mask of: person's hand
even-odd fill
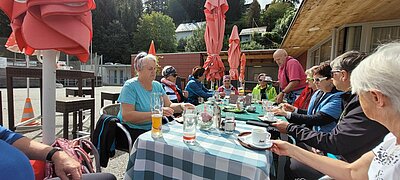
[[[184,90],[182,92],[184,97],[187,98],[188,98],[188,91]]]
[[[280,132],[286,134],[287,132],[287,128],[289,124],[287,121],[277,121],[276,123],[272,123],[272,125],[276,127],[279,131]]]
[[[291,144],[285,141],[277,140],[272,140],[273,144],[270,150],[276,154],[278,154],[280,156],[289,156],[292,149],[295,148],[294,145]]]
[[[76,180],[80,180],[82,177],[81,164],[75,160],[63,151],[58,151],[53,155],[52,160],[55,166],[55,172],[58,177],[63,180],[67,180],[71,179]]]
[[[224,92],[220,92],[219,96],[220,95],[222,97],[226,96],[226,93]]]
[[[170,116],[173,116],[174,112],[174,110],[172,108],[168,107],[164,107],[162,108],[163,110],[163,116],[168,116],[166,117]]]
[[[287,112],[285,110],[277,108],[276,108],[271,111],[275,114],[273,115],[284,116],[286,117],[287,116]]]
[[[295,107],[294,106],[287,103],[283,103],[282,107],[283,107],[284,110],[290,112],[294,112],[295,111]]]
[[[283,102],[284,94],[285,93],[280,92],[282,93],[279,93],[276,97],[276,101],[275,102],[279,104]]]
[[[193,104],[187,103],[182,103],[180,104],[182,109],[184,110],[185,109],[195,109],[195,106]]]

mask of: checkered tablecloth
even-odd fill
[[[195,179],[227,179],[231,180],[238,179],[269,179],[270,169],[273,161],[271,151],[255,151],[247,149],[241,146],[237,140],[237,135],[239,132],[250,131],[254,126],[248,125],[243,122],[238,121],[234,135],[225,135],[223,131],[213,130],[209,131],[197,130],[195,145],[188,145],[183,142],[182,124],[177,123],[163,125],[163,138],[155,140],[151,137],[151,132],[143,133],[135,142],[129,160],[125,179]]]

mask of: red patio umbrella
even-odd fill
[[[204,36],[207,50],[208,57],[204,64],[206,79],[213,81],[221,79],[224,74],[224,69],[225,71],[224,65],[219,55],[223,45],[224,32],[225,28],[225,14],[229,8],[228,4],[226,0],[207,0],[204,6],[205,10],[204,11],[206,19],[206,28]]]
[[[240,70],[239,81],[242,83],[244,83],[245,79],[245,75],[246,59],[246,55],[243,53],[240,60],[241,61],[240,66]]]
[[[229,39],[228,59],[228,61],[230,68],[229,72],[232,80],[237,80],[239,75],[238,72],[237,68],[238,68],[240,62],[239,61],[241,52],[240,49],[240,39],[238,33],[238,29],[236,25],[235,25],[232,30],[231,35]]]
[[[59,50],[67,54],[75,55],[83,62],[87,62],[89,55],[89,47],[92,36],[92,21],[91,10],[95,8],[94,0],[29,0],[25,1],[3,0],[0,3],[0,7],[7,15],[11,21],[11,26],[16,37],[16,40],[20,50],[30,55],[36,50],[43,50],[43,94],[47,94],[43,98],[43,142],[47,144],[54,142],[55,136],[55,126],[54,122],[55,116],[55,86],[56,56]]]

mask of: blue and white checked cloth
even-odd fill
[[[250,131],[254,126],[245,124],[245,122],[237,121],[236,131],[234,135],[227,135],[220,131],[209,131],[197,130],[195,145],[188,145],[183,142],[182,124],[177,123],[163,125],[163,138],[154,140],[151,136],[150,131],[139,136],[135,143],[129,159],[127,170],[124,179],[199,179],[227,179],[231,180],[238,179],[269,179],[269,175],[273,160],[271,151],[255,151],[247,149],[241,146],[237,140],[237,135],[239,132]]]

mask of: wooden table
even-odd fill
[[[40,80],[41,112],[42,112],[43,103],[42,100],[43,96],[42,85],[42,69],[37,68],[15,67],[6,67],[7,88],[8,110],[9,129],[15,131],[14,112],[14,107],[13,84],[13,78],[17,77],[32,78],[36,78]],[[95,76],[93,72],[73,70],[56,70],[56,79],[76,79],[78,83],[78,96],[83,96],[82,83],[82,79],[91,79],[91,87],[94,95]]]
[[[120,92],[101,92],[101,107],[105,106],[104,105],[104,100],[108,100],[112,101],[113,105],[115,102],[116,101],[117,101],[120,94]]]
[[[76,138],[78,130],[82,132],[83,120],[83,111],[86,110],[90,110],[91,114],[90,115],[90,133],[93,133],[94,128],[94,124],[95,102],[94,98],[74,97],[67,97],[69,98],[60,99],[56,100],[56,112],[64,113],[63,114],[63,138],[68,139],[69,116],[69,113],[73,112],[73,128],[72,130],[73,138]]]

